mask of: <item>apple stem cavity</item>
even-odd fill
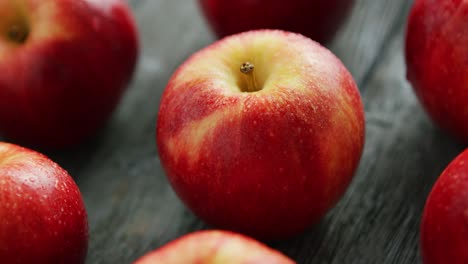
[[[242,90],[245,92],[253,92],[261,90],[259,88],[258,90],[256,79],[255,81],[254,68],[254,64],[249,62],[245,62],[241,65],[240,70],[243,75],[244,75],[246,84],[246,90]]]
[[[30,26],[27,12],[27,8],[23,2],[25,1],[7,1],[6,6],[2,5],[2,11],[0,16],[7,16],[2,24],[0,29],[8,41],[12,42],[16,44],[24,44],[29,36],[30,30]]]
[[[8,38],[12,41],[20,44],[25,42],[28,36],[28,31],[25,26],[23,26],[15,24],[15,25],[10,26],[8,29]]]

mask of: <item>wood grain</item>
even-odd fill
[[[329,47],[344,63],[353,74],[362,92],[366,110],[367,129],[365,150],[360,167],[346,195],[321,223],[296,238],[271,244],[301,263],[418,263],[418,224],[426,196],[436,178],[447,164],[462,148],[434,127],[422,110],[405,78],[402,48],[405,22],[410,2],[403,0],[358,0],[351,16]],[[96,138],[77,148],[64,151],[47,153],[74,176],[85,198],[90,221],[90,244],[87,263],[129,263],[145,253],[189,232],[207,227],[183,206],[169,186],[157,156],[155,142],[155,123],[160,97],[171,74],[190,54],[215,40],[203,19],[194,1],[178,0],[132,0],[130,4],[135,13],[141,37],[142,51],[137,71],[132,84],[109,124]]]

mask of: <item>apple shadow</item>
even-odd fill
[[[63,168],[69,172],[69,173],[75,180],[82,175],[81,171],[88,166],[90,162],[93,158],[93,154],[103,147],[104,142],[111,132],[111,128],[113,121],[111,121],[106,124],[92,136],[81,143],[77,145],[71,147],[60,149],[46,149],[41,152],[47,156]]]
[[[328,231],[331,227],[331,217],[328,213],[318,224],[313,225],[300,234],[288,239],[271,241],[264,241],[267,245],[281,252],[295,261],[302,261],[299,263],[319,263],[315,261],[310,262],[312,259],[321,261],[320,263],[330,263],[333,258],[333,251],[331,248],[331,243],[325,243],[324,241],[326,238]]]
[[[110,134],[114,121],[111,120],[101,128],[93,135],[79,143],[79,144],[67,147],[57,148],[50,148],[29,144],[2,136],[0,134],[0,141],[17,145],[36,151],[46,156],[58,164],[63,168],[68,171],[73,178],[80,174],[82,168],[86,167],[95,152],[103,146],[103,143]]]

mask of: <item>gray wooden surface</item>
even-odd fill
[[[447,164],[463,147],[434,127],[419,105],[405,77],[405,67],[402,51],[406,20],[411,1],[401,0],[357,0],[352,15],[329,47],[344,63],[353,74],[360,88],[365,103],[367,128],[365,149],[360,166],[350,187],[341,201],[320,223],[296,238],[269,244],[301,263],[419,263],[418,240],[418,227],[425,199],[436,178]],[[72,173],[80,188],[88,210],[90,226],[90,244],[87,263],[129,263],[145,253],[189,232],[208,227],[185,208],[170,188],[158,159],[155,143],[155,123],[160,97],[168,79],[177,66],[195,51],[214,41],[214,37],[202,18],[195,1],[183,0],[130,0],[139,28],[142,44],[142,50],[138,68],[131,86],[106,129],[90,142],[78,148],[66,151],[46,153]]]

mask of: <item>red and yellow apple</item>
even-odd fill
[[[178,195],[193,212],[210,224],[261,238],[280,238],[295,235],[320,219],[337,201],[345,191],[352,178],[360,159],[364,141],[364,113],[359,92],[351,75],[337,57],[317,43],[299,34],[275,30],[260,30],[233,35],[216,42],[196,53],[180,66],[171,78],[162,96],[157,123],[157,142],[160,159],[170,182]]]
[[[463,264],[468,263],[468,158],[468,149],[467,149],[453,160],[443,172],[435,184],[427,200],[424,211],[421,226],[421,249],[424,264]]]
[[[411,83],[421,103],[429,115],[436,124],[462,142],[468,143],[468,1],[462,0],[438,0],[434,1],[422,0],[415,0],[409,18],[406,36],[406,50],[407,78]]]
[[[248,0],[227,1],[223,0],[199,0],[199,5],[208,22],[218,37],[222,37],[250,30],[259,29],[279,29],[299,33],[311,38],[321,43],[325,43],[330,41],[346,18],[354,3],[354,0],[291,0],[287,1],[279,0],[258,0],[254,1]]]
[[[136,64],[138,49],[138,42],[136,29],[130,10],[122,0],[1,0],[0,5],[0,133],[14,141],[42,147],[64,147],[78,144],[95,133],[102,127],[113,111],[130,80]]]
[[[83,264],[86,256],[88,241],[88,228],[87,215],[82,197],[77,186],[68,173],[51,160],[39,153],[16,145],[0,142],[0,263],[34,264],[53,264],[57,263],[78,264]]]
[[[265,263],[272,264],[294,264],[295,262],[279,252],[268,247],[250,238],[234,233],[223,231],[211,230],[209,231],[200,231],[189,234],[171,242],[159,249],[149,253],[137,260],[134,264],[173,264],[184,263],[213,264],[217,263],[222,264],[261,264]]]

